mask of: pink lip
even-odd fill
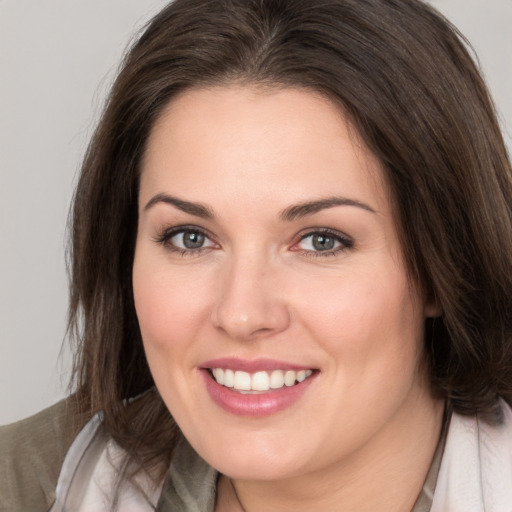
[[[256,394],[244,394],[218,384],[212,376],[208,369],[200,368],[200,372],[208,392],[213,401],[224,410],[234,415],[250,417],[262,417],[271,415],[283,410],[291,406],[299,400],[309,387],[316,379],[318,372],[314,372],[310,377],[301,382],[289,387],[284,387],[276,390],[272,389],[267,392],[263,392]]]
[[[259,371],[288,370],[292,370],[296,371],[312,369],[311,367],[302,366],[293,364],[287,362],[269,359],[244,360],[236,358],[221,358],[213,360],[207,361],[201,364],[200,368],[212,369],[213,368],[219,368],[244,371],[250,373],[254,373]]]

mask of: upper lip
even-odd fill
[[[262,359],[249,360],[237,358],[226,357],[207,361],[201,364],[200,367],[206,369],[218,368],[244,371],[248,373],[254,373],[260,371],[287,370],[292,370],[296,371],[314,369],[310,366],[299,365],[288,362],[271,359],[260,358]]]

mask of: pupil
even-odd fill
[[[199,248],[203,245],[204,241],[204,235],[200,233],[194,232],[189,232],[184,234],[183,241],[184,246],[188,249],[194,249]]]
[[[316,250],[321,251],[332,250],[334,247],[335,242],[334,238],[329,237],[322,235],[316,235],[315,237],[314,235],[312,242],[313,242],[313,246]]]

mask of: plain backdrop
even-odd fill
[[[67,278],[65,264],[66,226],[68,209],[81,158],[124,49],[143,24],[165,4],[168,0],[0,0],[0,424],[14,421],[38,411],[65,396],[71,362],[70,350],[62,349],[65,335],[67,304]],[[512,0],[431,0],[433,4],[461,29],[475,48],[496,102],[509,148],[512,144]]]

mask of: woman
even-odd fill
[[[512,291],[512,182],[510,164],[486,89],[456,30],[430,8],[417,0],[178,0],[162,10],[128,53],[84,162],[73,208],[71,329],[77,341],[76,392],[66,403],[3,433],[9,490],[2,490],[11,509],[216,511],[293,510],[510,510],[512,503],[511,367]],[[28,438],[34,447],[19,453]]]

